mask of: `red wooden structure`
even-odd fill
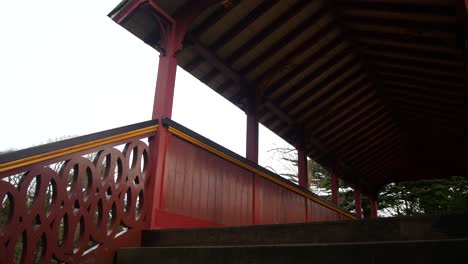
[[[377,217],[377,190],[386,183],[404,180],[467,175],[464,154],[468,146],[467,64],[468,14],[466,0],[393,0],[281,1],[261,0],[251,1],[225,0],[173,1],[125,0],[109,15],[112,19],[160,52],[160,57],[152,120],[90,135],[6,154],[0,156],[0,198],[2,202],[0,225],[0,259],[27,263],[52,261],[110,263],[116,250],[123,246],[138,246],[143,229],[269,224],[354,219],[361,217],[361,192],[369,197],[372,217]],[[247,115],[247,136],[246,159],[171,120],[172,105],[177,64],[245,111]],[[299,149],[299,187],[257,165],[258,155],[258,125],[259,121]],[[307,191],[307,156],[333,170],[332,189],[332,204]],[[355,215],[338,208],[338,177],[355,189]]]

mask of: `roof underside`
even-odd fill
[[[359,181],[365,188],[377,188],[385,183],[404,180],[462,175],[466,176],[465,160],[468,138],[468,94],[465,77],[466,73],[462,42],[464,16],[455,0],[351,0],[317,1],[302,0],[288,1],[262,0],[237,1],[231,0],[211,7],[197,18],[187,34],[183,50],[177,55],[180,66],[230,101],[245,110],[249,96],[256,96],[260,122],[293,145],[304,141],[308,156],[337,171],[338,175],[349,182]],[[151,16],[151,8],[142,6],[129,16],[122,25],[151,46],[158,48],[157,25]],[[188,1],[154,1],[170,14],[183,9]]]

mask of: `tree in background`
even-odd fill
[[[446,179],[441,179],[410,181],[395,183],[390,183],[380,189],[378,201],[379,214],[383,216],[412,216],[426,214],[443,214],[468,213],[468,179],[463,177],[457,177],[456,176]],[[330,173],[322,166],[309,158],[308,163],[308,176],[309,190],[327,200],[331,200],[331,188]],[[294,149],[284,148],[277,148],[270,151],[277,153],[283,163],[284,172],[277,173],[297,184],[298,180],[297,166],[298,164],[297,153]],[[354,194],[352,189],[344,185],[340,179],[339,184],[340,207],[348,211],[354,211]],[[364,217],[369,217],[370,211],[368,197],[362,194],[362,206]]]

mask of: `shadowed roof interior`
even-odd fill
[[[287,1],[271,0],[239,1],[223,1],[205,10],[193,23],[185,39],[184,46],[178,55],[178,64],[187,71],[240,108],[245,110],[252,97],[256,99],[260,122],[293,145],[303,144],[309,157],[333,170],[348,183],[359,183],[363,189],[376,189],[386,183],[405,180],[446,177],[457,175],[466,176],[466,150],[468,146],[468,92],[466,82],[466,57],[463,44],[466,33],[466,10],[460,7],[463,1],[449,0],[346,0],[324,1],[295,0]],[[123,22],[122,26],[159,51],[159,32],[150,7],[142,5]],[[188,1],[155,1],[169,14],[183,10]]]

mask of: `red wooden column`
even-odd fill
[[[175,82],[177,67],[177,59],[176,54],[182,47],[182,43],[186,33],[192,21],[208,7],[219,1],[213,0],[190,1],[179,11],[172,17],[152,1],[140,0],[133,0],[127,5],[131,7],[123,13],[116,21],[121,22],[138,6],[145,2],[153,9],[155,22],[160,28],[162,42],[161,47],[153,108],[152,119],[159,119],[159,128],[154,138],[149,141],[149,154],[150,158],[149,167],[148,201],[147,206],[149,207],[147,219],[147,227],[153,229],[157,228],[161,225],[158,221],[158,213],[165,209],[164,200],[164,193],[165,161],[170,135],[166,128],[162,124],[163,118],[171,118],[172,112]]]
[[[258,117],[254,101],[248,107],[246,114],[247,114],[246,142],[246,158],[254,163],[258,163],[258,148],[259,130]],[[260,224],[260,203],[259,205],[260,197],[259,191],[260,185],[260,179],[258,175],[253,174],[253,206],[252,204],[253,212],[253,224]]]
[[[377,208],[377,200],[376,195],[369,195],[370,211],[370,215],[371,219],[376,219],[378,217]]]
[[[358,188],[356,186],[354,189],[354,196],[355,208],[355,212],[358,218],[362,218],[362,211],[361,198],[361,194]]]
[[[251,161],[258,163],[258,132],[259,128],[257,115],[255,111],[250,109],[247,113],[247,119],[246,150],[246,158]]]
[[[302,149],[298,149],[298,176],[299,186],[301,186],[303,188],[308,190],[309,189],[308,182],[307,161],[307,157],[305,153]]]
[[[339,205],[339,188],[338,179],[335,173],[332,173],[331,178],[331,190],[332,194],[331,200],[333,204]]]

